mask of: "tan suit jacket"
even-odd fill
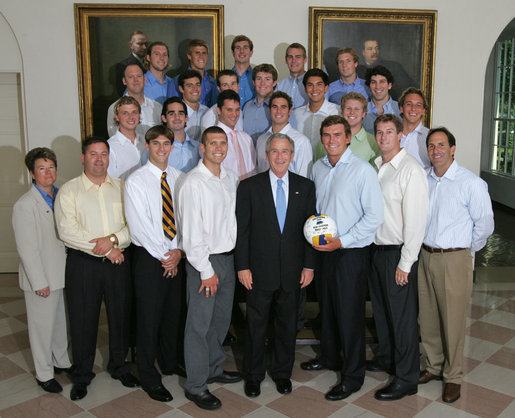
[[[30,190],[22,196],[14,205],[12,220],[18,252],[21,259],[19,270],[19,284],[21,289],[25,291],[36,291],[49,286],[51,291],[64,288],[64,279],[66,256],[64,243],[57,238],[57,232],[54,219],[54,214],[38,190],[33,185]]]

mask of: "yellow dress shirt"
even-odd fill
[[[90,181],[85,173],[65,183],[60,189],[55,202],[55,211],[56,225],[61,239],[67,247],[82,251],[93,256],[98,256],[92,251],[96,244],[88,242],[93,239],[115,234],[118,239],[118,248],[126,248],[130,243],[130,234],[125,220],[123,204],[123,185],[121,180],[107,175],[105,181],[99,186]]]

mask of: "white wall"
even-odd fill
[[[460,163],[478,173],[480,164],[483,93],[485,69],[492,46],[500,33],[515,15],[515,2],[511,0],[497,0],[493,2],[467,0],[393,0],[389,2],[378,0],[365,0],[358,2],[343,0],[325,0],[316,6],[416,9],[438,9],[436,59],[433,112],[433,126],[446,125],[457,137],[457,158]],[[37,146],[51,146],[57,149],[61,173],[65,178],[75,175],[80,169],[78,153],[80,131],[73,0],[47,0],[43,1],[23,0],[0,0],[0,10],[13,31],[21,52],[23,72],[22,79],[25,102],[27,140],[29,148]],[[179,3],[200,4],[225,4],[225,37],[244,33],[253,39],[255,45],[252,63],[270,62],[276,63],[283,51],[279,46],[296,41],[308,45],[308,19],[310,2],[303,0],[278,1],[274,0],[235,0],[223,2],[215,0],[197,1],[192,0]],[[1,47],[0,72],[17,65],[14,51]],[[168,1],[122,0],[111,3],[159,4]],[[6,22],[0,19],[0,34],[11,31],[6,27]],[[232,66],[232,60],[226,44],[226,66]],[[64,163],[62,156],[70,156]],[[279,68],[284,76],[284,66]]]

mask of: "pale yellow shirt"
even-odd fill
[[[118,248],[126,248],[130,242],[130,234],[124,217],[123,200],[123,185],[121,180],[107,175],[105,181],[99,186],[90,181],[84,173],[82,175],[67,182],[60,188],[55,201],[55,213],[56,225],[61,239],[67,247],[82,251],[88,254],[96,256],[92,251],[96,244],[88,242],[95,238],[100,238],[114,233],[118,239]]]

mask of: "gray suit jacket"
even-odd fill
[[[66,256],[64,243],[57,238],[57,232],[54,219],[54,214],[37,189],[33,185],[30,190],[22,196],[14,205],[12,220],[17,248],[21,261],[19,269],[19,284],[21,289],[25,291],[36,291],[49,286],[51,291],[64,288],[64,279]]]

